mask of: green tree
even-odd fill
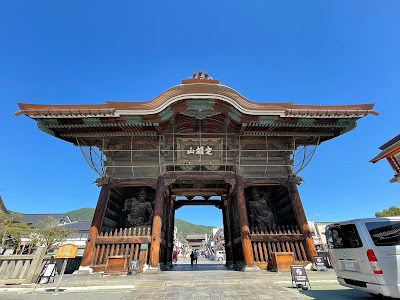
[[[375,215],[377,217],[387,217],[396,216],[400,216],[400,208],[395,206],[392,206],[387,209],[386,209],[381,212],[376,212]]]
[[[49,217],[35,224],[35,226],[31,235],[31,243],[32,247],[39,246],[46,246],[48,250],[54,246],[60,243],[66,237],[73,234],[73,232],[66,229],[65,226],[61,225],[52,217]]]
[[[20,244],[22,237],[27,237],[31,234],[31,229],[27,222],[22,221],[22,214],[12,212],[9,214],[0,213],[0,232],[1,242],[0,249],[1,247],[0,255],[8,248],[15,250]]]

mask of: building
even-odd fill
[[[215,251],[220,250],[225,250],[225,243],[224,232],[224,228],[217,228],[219,229],[215,232],[214,237],[215,245],[214,249]]]
[[[372,104],[338,105],[334,106],[298,105],[291,103],[252,102],[233,89],[199,71],[192,76],[147,102],[126,102],[108,101],[104,104],[84,105],[57,105],[19,104],[17,115],[24,115],[34,120],[42,131],[80,148],[85,158],[98,174],[97,184],[101,189],[80,270],[104,271],[109,260],[116,256],[124,256],[119,262],[121,269],[133,260],[141,260],[141,270],[161,270],[172,262],[175,210],[184,205],[213,205],[222,211],[227,264],[240,265],[245,270],[257,267],[266,269],[274,252],[294,252],[297,263],[305,263],[312,260],[316,253],[297,186],[302,180],[298,174],[309,162],[318,146],[355,128],[358,120],[370,114],[376,115]],[[304,154],[311,149],[311,155]]]
[[[377,156],[373,158],[370,162],[375,163],[381,160],[382,159],[386,159],[389,164],[393,170],[395,174],[393,178],[389,181],[392,183],[396,182],[400,184],[400,134],[395,137],[387,142],[379,148],[381,151]]]
[[[200,252],[201,251],[205,250],[205,246],[207,243],[207,234],[190,234],[192,235],[187,235],[186,239],[188,243],[189,248],[193,249],[191,250],[196,250],[197,248]]]
[[[91,223],[91,221],[72,221],[67,214],[22,214],[22,218],[21,221],[26,222],[30,227],[34,228],[36,224],[49,218],[55,219],[55,225],[62,226],[72,233],[64,239],[59,244],[52,248],[47,253],[47,255],[56,255],[58,250],[58,245],[69,244],[71,243],[79,246],[76,258],[72,259],[69,259],[65,271],[66,274],[70,274],[79,268],[86,244]],[[17,249],[17,253],[27,254],[32,250],[30,237],[22,237],[19,245]],[[0,213],[9,213],[4,204],[0,196]],[[14,249],[7,249],[8,254],[14,254]],[[61,268],[61,262],[58,262],[59,266],[57,267],[59,271]],[[0,253],[3,251],[0,247]]]

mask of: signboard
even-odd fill
[[[223,163],[223,138],[177,138],[177,163],[180,164],[195,165],[200,163],[202,164]]]
[[[56,255],[56,258],[75,258],[79,247],[77,245],[73,244],[65,244],[60,246],[59,245],[58,251]]]
[[[290,267],[292,279],[292,286],[294,281],[297,287],[301,287],[304,285],[300,283],[308,284],[306,283],[308,282],[309,283],[309,281],[306,271],[303,265],[291,265]],[[311,288],[311,285],[309,284],[310,285]]]
[[[146,244],[141,244],[140,249],[142,250],[146,250],[148,247],[148,245]]]
[[[327,271],[327,269],[325,265],[325,258],[322,256],[314,256],[313,259],[313,268],[316,270],[320,270]]]

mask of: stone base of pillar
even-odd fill
[[[248,266],[245,266],[242,270],[242,271],[247,272],[258,272],[262,270],[260,268],[256,266],[252,267]]]
[[[74,274],[92,274],[94,273],[92,268],[91,268],[88,266],[84,267],[80,266],[78,270],[74,271],[73,275]]]
[[[226,265],[230,267],[233,265],[233,261],[226,261]]]
[[[157,274],[161,272],[161,269],[160,268],[150,267],[142,274]]]
[[[257,266],[246,266],[242,263],[238,263],[230,266],[230,268],[231,268],[236,271],[251,272],[257,272],[262,270]]]

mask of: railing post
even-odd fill
[[[25,280],[25,283],[35,283],[39,275],[40,275],[42,263],[45,255],[47,247],[43,246],[44,247],[38,247],[35,254],[29,269],[27,276]]]

